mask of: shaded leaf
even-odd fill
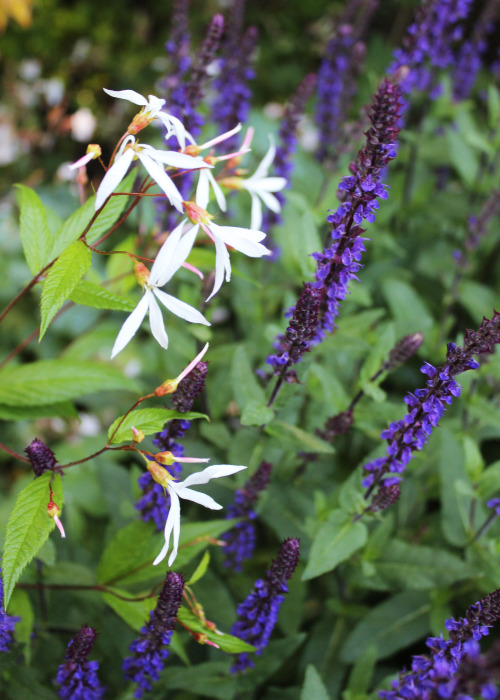
[[[312,452],[317,452],[321,454],[331,454],[335,452],[333,446],[314,435],[305,431],[299,427],[277,420],[276,420],[265,428],[265,432],[277,438],[285,444],[291,444]]]
[[[137,632],[140,632],[141,628],[149,621],[150,615],[150,611],[155,607],[157,600],[155,596],[139,601],[127,601],[117,597],[111,593],[103,593],[102,596],[107,605],[113,609],[115,613]],[[117,593],[125,597],[133,597],[132,595],[119,589],[112,589]]]
[[[77,304],[84,305],[99,309],[106,309],[124,311],[131,311],[135,308],[136,303],[118,295],[112,293],[96,284],[86,280],[81,280],[74,289],[69,296],[70,300]]]
[[[330,696],[315,666],[311,664],[309,664],[306,669],[304,684],[300,695],[301,700],[325,700],[329,700]]]
[[[178,613],[178,620],[192,631],[204,635],[219,646],[221,650],[227,653],[232,653],[237,654],[245,652],[251,652],[255,651],[255,647],[232,635],[222,633],[211,630],[192,612],[188,608],[181,606]]]
[[[60,402],[51,404],[28,406],[12,406],[0,405],[0,420],[32,420],[37,418],[46,417],[78,418],[78,412],[71,402]]]
[[[302,578],[306,580],[313,578],[332,570],[340,563],[348,558],[364,545],[367,539],[367,528],[363,522],[353,522],[352,516],[341,510],[335,510],[330,513],[327,521],[321,526],[313,542],[309,559]]]
[[[29,268],[34,276],[50,261],[49,253],[51,246],[51,240],[45,207],[35,191],[21,184],[16,184],[16,197],[20,210],[20,235],[24,254]]]
[[[167,421],[176,419],[181,420],[194,420],[199,418],[203,418],[209,420],[205,414],[194,412],[186,412],[184,413],[169,409],[155,408],[150,408],[146,409],[139,409],[132,412],[125,418],[113,438],[112,444],[132,440],[133,434],[131,430],[132,426],[143,432],[145,436],[161,431]],[[122,419],[122,417],[118,417],[113,423],[108,430],[108,440]]]

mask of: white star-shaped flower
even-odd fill
[[[138,158],[144,166],[150,176],[162,190],[175,208],[182,212],[182,197],[174,183],[164,169],[164,165],[185,170],[191,170],[199,168],[208,168],[212,167],[201,158],[192,156],[174,151],[163,151],[146,144],[137,143],[134,136],[129,135],[123,141],[113,163],[106,173],[97,191],[95,204],[96,210],[102,206],[106,200],[116,189],[124,177],[134,159]]]
[[[148,99],[133,90],[126,90],[116,91],[103,88],[104,91],[111,96],[120,99],[124,99],[143,108],[130,124],[128,128],[129,133],[134,134],[149,124],[152,120],[157,119],[164,125],[167,130],[165,138],[168,139],[172,134],[175,135],[181,148],[185,148],[186,140],[194,142],[193,138],[185,128],[181,121],[177,118],[162,111],[162,109],[165,104],[165,100],[149,94]]]
[[[165,558],[170,547],[170,539],[173,535],[172,551],[168,560],[168,565],[172,566],[178,551],[180,531],[180,498],[185,499],[214,510],[219,510],[223,508],[211,497],[188,487],[208,483],[211,479],[227,476],[238,472],[246,468],[246,466],[222,465],[213,465],[191,475],[181,482],[176,482],[166,470],[156,462],[150,461],[148,465],[148,469],[155,480],[167,490],[170,496],[170,507],[164,531],[165,543],[161,551],[152,564],[157,565]],[[208,461],[208,460],[172,457],[172,461],[182,462],[191,461]]]
[[[199,323],[209,326],[210,324],[198,310],[186,303],[160,290],[185,261],[189,254],[193,245],[195,234],[189,233],[182,237],[182,225],[179,225],[170,235],[161,248],[153,264],[150,273],[142,263],[136,263],[135,268],[137,278],[144,288],[144,294],[136,307],[124,323],[117,337],[112,350],[111,358],[115,357],[128,343],[136,333],[145,317],[149,313],[151,331],[155,339],[164,349],[168,349],[168,337],[166,332],[162,314],[158,301],[170,311],[181,318],[192,323]]]
[[[279,213],[281,209],[281,205],[279,201],[273,193],[281,191],[287,184],[286,178],[282,177],[268,177],[268,171],[275,157],[276,149],[272,139],[270,136],[270,146],[266,154],[256,170],[250,178],[240,180],[240,187],[247,190],[251,196],[252,200],[251,215],[251,229],[260,229],[262,222],[262,201],[273,213]]]

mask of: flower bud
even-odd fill
[[[133,426],[131,428],[133,435],[133,442],[138,444],[142,442],[145,438],[144,433]]]
[[[144,288],[146,287],[149,281],[150,273],[147,267],[141,262],[134,262],[134,270],[136,278],[139,284]]]
[[[60,532],[62,538],[66,537],[64,528],[59,518],[60,513],[61,515],[61,510],[57,504],[53,500],[53,494],[51,490],[50,500],[47,505],[47,512],[48,516],[52,518]]]

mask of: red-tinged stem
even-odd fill
[[[29,335],[15,348],[0,362],[0,370],[13,359],[26,347],[39,335],[40,326],[39,326]]]
[[[26,463],[30,464],[30,460],[22,455],[12,450],[6,446],[4,444],[0,443],[0,449],[9,454],[15,458]]]
[[[23,297],[31,290],[31,288],[37,284],[48,269],[54,264],[55,260],[54,260],[49,263],[38,273],[33,278],[11,301],[0,314],[0,324],[10,311],[18,302]]]
[[[127,445],[120,447],[110,447],[106,444],[104,447],[94,453],[83,458],[79,460],[62,465],[58,465],[57,468],[58,470],[62,470],[85,462],[96,457],[100,455],[106,451],[127,451],[131,449],[131,447]]]

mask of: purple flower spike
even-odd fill
[[[142,629],[139,638],[131,644],[130,649],[133,655],[124,659],[123,670],[125,678],[138,684],[133,697],[140,699],[146,692],[152,691],[152,683],[158,681],[160,673],[170,652],[168,648],[176,622],[178,611],[182,601],[184,582],[180,574],[173,572],[168,572],[155,609],[150,614],[150,619]]]
[[[255,547],[255,527],[252,521],[257,518],[257,514],[253,508],[258,499],[260,494],[268,485],[272,469],[272,463],[262,461],[257,470],[241,489],[237,489],[235,493],[235,503],[228,506],[226,518],[246,518],[241,522],[237,523],[232,529],[222,535],[222,539],[227,543],[223,550],[225,557],[224,566],[241,573],[243,561],[251,558]]]
[[[4,600],[3,581],[1,575],[1,568],[0,571],[0,652],[9,652],[14,640],[14,635],[15,624],[19,622],[21,618],[16,616],[11,616],[6,613],[3,602]]]
[[[481,354],[494,352],[495,345],[500,343],[500,313],[494,312],[492,320],[484,319],[477,332],[466,329],[463,348],[452,343],[448,344],[445,364],[437,369],[426,362],[420,371],[429,377],[425,388],[415,390],[414,394],[409,394],[404,398],[410,412],[403,419],[392,423],[387,430],[382,431],[381,436],[388,443],[385,457],[379,458],[364,466],[365,475],[362,485],[368,489],[366,497],[370,496],[377,484],[381,483],[383,488],[401,480],[399,474],[403,471],[415,452],[423,448],[449,404],[460,395],[461,387],[453,378],[466,371],[479,368],[479,363],[471,356]]]
[[[46,471],[53,470],[56,465],[56,459],[52,450],[36,437],[25,449],[25,452],[29,459],[36,477],[41,476]]]
[[[104,696],[105,689],[98,679],[97,672],[99,665],[97,661],[89,661],[88,658],[92,649],[97,636],[97,631],[85,624],[69,643],[65,658],[65,663],[59,667],[56,679],[60,687],[58,694],[64,700],[98,700]]]
[[[238,619],[231,630],[231,634],[256,647],[259,655],[267,645],[277,620],[279,609],[284,599],[284,594],[288,592],[286,581],[290,579],[294,572],[299,560],[300,552],[299,539],[289,538],[284,541],[276,558],[272,563],[264,578],[256,581],[254,588],[245,601],[238,606]],[[240,653],[231,669],[232,673],[243,671],[255,665],[248,653]]]

